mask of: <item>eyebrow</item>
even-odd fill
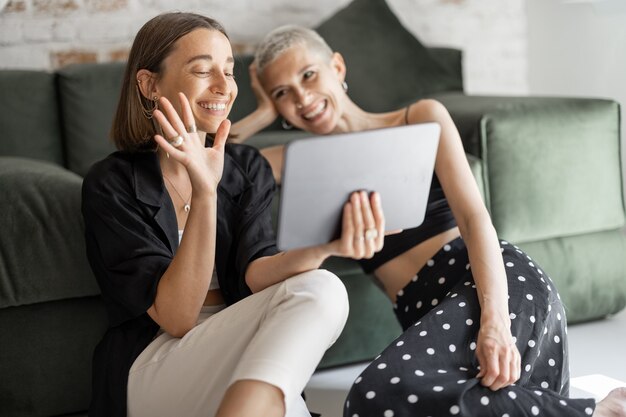
[[[197,60],[207,60],[212,61],[213,59],[212,55],[208,54],[205,54],[201,55],[197,55],[190,58],[185,64],[186,65],[187,65]],[[226,62],[229,63],[234,63],[234,58],[231,56],[227,58]]]
[[[315,64],[311,64],[307,65],[300,70],[299,70],[297,74],[300,75],[310,69],[310,68],[315,66]],[[284,87],[284,85],[280,85],[275,87],[270,91],[270,95],[274,94],[276,90],[280,89],[280,88]]]

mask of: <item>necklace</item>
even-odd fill
[[[191,192],[189,197],[186,201],[180,193],[171,180],[164,174],[163,175],[163,176],[169,183],[173,188],[176,193],[177,193],[181,200],[184,204],[183,208],[186,213],[190,211],[190,201],[192,194]]]

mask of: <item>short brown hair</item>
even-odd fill
[[[194,30],[202,28],[219,31],[228,38],[226,31],[220,23],[208,17],[192,13],[173,12],[159,15],[146,22],[138,32],[131,48],[125,70],[119,101],[114,117],[110,134],[111,138],[118,149],[128,151],[154,150],[157,146],[153,138],[157,131],[153,120],[146,118],[141,108],[149,108],[154,104],[138,92],[136,76],[139,70],[145,69],[157,74],[163,70],[162,63],[170,54],[176,41]]]

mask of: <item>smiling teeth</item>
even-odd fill
[[[210,103],[212,104],[206,103],[201,103],[200,106],[206,109],[216,111],[222,111],[226,109],[226,104],[224,103]]]
[[[323,101],[313,110],[303,115],[305,119],[310,119],[318,115],[324,110],[326,102],[324,101]]]

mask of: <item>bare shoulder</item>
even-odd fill
[[[440,102],[434,99],[420,99],[406,108],[406,119],[410,124],[434,121],[441,121],[443,117],[446,119],[450,117],[446,107]]]

